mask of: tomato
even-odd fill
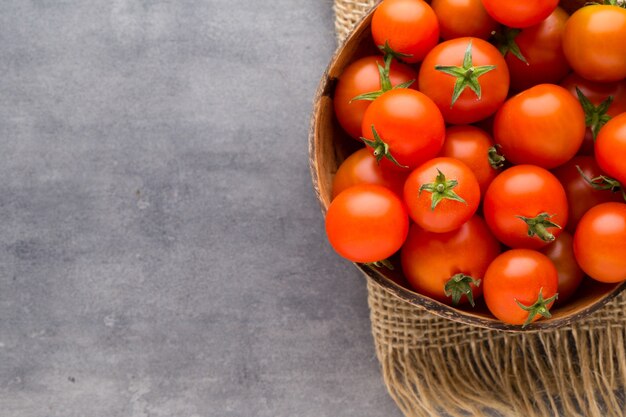
[[[415,63],[423,60],[426,55],[437,43],[439,39],[439,26],[437,17],[431,7],[422,0],[386,0],[378,5],[372,17],[371,30],[374,41],[379,47],[387,45],[395,52],[401,54],[404,61],[410,63]]]
[[[512,90],[521,91],[542,83],[559,83],[568,75],[570,68],[562,49],[562,38],[566,23],[569,16],[563,9],[557,7],[547,18],[538,24],[521,30],[514,29],[507,31],[506,37],[508,42],[505,42],[503,47],[506,52],[505,59],[510,72]],[[519,54],[515,55],[519,49]]]
[[[457,229],[474,215],[480,202],[480,187],[475,176],[467,165],[460,161],[451,158],[439,157],[427,162],[415,169],[406,180],[404,190],[404,200],[407,205],[410,217],[420,226],[424,229],[432,232],[443,233]]]
[[[494,46],[481,39],[465,37],[443,42],[435,47],[426,57],[420,68],[419,77],[419,90],[431,98],[437,105],[441,111],[446,122],[454,124],[470,124],[486,118],[496,112],[505,100],[508,93],[509,81],[509,72],[503,57]]]
[[[556,268],[558,273],[558,299],[555,303],[561,305],[567,301],[575,292],[581,283],[585,275],[581,268],[578,265],[575,258],[573,248],[573,236],[564,231],[554,242],[540,251],[544,254],[552,261]]]
[[[532,164],[548,169],[554,168],[570,160],[577,152],[581,146],[585,133],[585,115],[579,102],[566,90],[562,87],[550,84],[542,84],[531,88],[509,99],[500,109],[496,115],[494,126],[494,141],[501,146],[501,151],[508,160],[515,164]]]
[[[547,18],[558,5],[559,0],[482,0],[483,5],[489,14],[497,21],[507,26],[515,28],[523,28],[535,25]]]
[[[343,71],[338,80],[335,91],[333,103],[338,122],[351,137],[359,139],[361,135],[361,127],[363,116],[372,101],[360,100],[351,101],[357,96],[382,89],[378,65],[384,66],[383,57],[379,56],[369,56],[360,59],[351,64]],[[409,67],[395,61],[390,65],[389,77],[393,87],[417,79],[417,72]],[[411,86],[417,89],[417,82]]]
[[[333,180],[332,191],[333,199],[346,189],[359,184],[374,184],[384,186],[392,191],[401,198],[403,198],[404,182],[409,172],[400,172],[393,170],[386,170],[379,166],[374,156],[367,149],[363,148],[350,155],[340,166]]]
[[[475,175],[480,187],[481,195],[484,195],[489,185],[498,174],[499,171],[490,165],[489,152],[490,148],[494,146],[492,139],[488,133],[474,126],[454,126],[447,129],[444,144],[439,156],[457,159],[466,164],[472,171]]]
[[[463,303],[469,302],[473,305],[474,299],[480,296],[482,292],[479,282],[483,277],[488,266],[500,252],[500,245],[490,232],[483,220],[479,216],[474,216],[457,230],[446,233],[434,233],[426,231],[415,225],[411,226],[407,240],[401,251],[402,268],[412,288],[419,293],[444,303],[456,305],[459,301]]]
[[[408,217],[403,202],[391,191],[381,186],[365,184],[352,187],[339,194],[330,204],[326,217],[326,230],[329,241],[334,250],[345,258],[353,262],[368,263],[384,260],[400,249],[405,240],[408,233]]]
[[[398,89],[386,92],[374,101],[368,108],[364,116],[362,126],[362,136],[366,139],[366,143],[380,160],[382,166],[402,170],[401,166],[413,169],[437,155],[442,147],[445,136],[445,125],[440,112],[437,107],[428,97],[421,93],[410,89]]]
[[[487,40],[491,35],[499,26],[497,22],[490,17],[482,4],[481,0],[433,0],[431,5],[437,17],[439,22],[441,38],[448,40],[461,37],[475,37]]]
[[[626,186],[626,165],[623,160],[626,155],[626,112],[609,121],[600,131],[596,140],[595,147],[595,155],[600,168],[611,177],[620,182],[622,187]]]
[[[574,251],[576,259],[581,268],[592,278],[598,281],[608,283],[616,283],[626,280],[626,204],[620,203],[604,203],[589,210],[581,220],[574,236]]]
[[[556,298],[558,286],[558,278],[557,269],[549,258],[538,252],[525,249],[513,249],[498,256],[487,269],[483,282],[484,298],[488,308],[494,316],[506,323],[525,326],[538,319],[542,316],[550,317],[549,310]]]
[[[626,9],[617,6],[605,5],[591,5],[583,7],[574,13],[567,22],[563,38],[563,50],[568,61],[575,72],[584,78],[592,81],[607,82],[618,81],[626,78]]]
[[[513,248],[519,248],[538,249],[545,246],[557,238],[563,228],[567,225],[568,215],[568,203],[563,187],[556,177],[548,171],[540,167],[529,165],[520,165],[509,168],[495,178],[488,189],[484,198],[483,210],[486,221],[495,236],[504,244]]]
[[[567,230],[573,233],[580,220],[587,211],[593,207],[599,204],[612,201],[617,202],[622,199],[621,194],[612,192],[608,190],[597,190],[592,187],[579,172],[577,167],[579,167],[588,179],[594,179],[604,174],[593,157],[587,156],[578,156],[553,171],[553,173],[559,180],[563,186],[569,203]]]

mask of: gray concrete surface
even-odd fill
[[[3,0],[0,9],[0,417],[312,416],[400,416],[382,385],[370,335],[364,282],[353,268],[333,254],[325,240],[322,218],[310,185],[306,151],[307,127],[313,92],[334,47],[331,0]]]

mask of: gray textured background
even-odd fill
[[[321,215],[311,189],[306,152],[307,125],[314,89],[334,49],[331,0],[2,0],[0,6],[0,413],[3,417],[310,416],[400,416],[383,388],[370,335],[364,283],[357,271],[333,254],[325,240]]]

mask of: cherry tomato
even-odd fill
[[[403,166],[413,169],[437,155],[442,147],[445,136],[445,125],[440,112],[437,107],[428,97],[421,93],[410,89],[397,89],[385,93],[375,100],[368,108],[364,116],[362,126],[362,136],[367,139],[366,143],[379,159],[382,166],[394,169],[399,169]]]
[[[515,164],[532,164],[548,169],[554,168],[570,160],[578,151],[583,141],[585,133],[585,115],[579,102],[566,90],[562,87],[550,84],[541,84],[523,92],[509,99],[500,109],[496,115],[494,126],[494,141],[501,146],[501,151],[508,160]]]
[[[504,42],[506,54],[505,59],[510,72],[512,90],[521,91],[542,83],[559,83],[568,75],[570,68],[562,49],[562,38],[566,23],[569,16],[563,9],[557,7],[547,18],[538,24],[521,30],[514,29],[506,32],[505,36],[508,42]],[[517,54],[516,46],[520,53]]]
[[[374,42],[379,46],[388,45],[393,51],[403,54],[402,58],[405,62],[414,63],[421,61],[432,48],[437,44],[439,37],[439,26],[437,17],[431,7],[422,0],[384,0],[375,10],[372,18],[371,29]]]
[[[439,21],[441,38],[448,40],[461,37],[474,37],[486,40],[499,26],[497,22],[490,17],[482,4],[481,0],[433,0],[431,5]]]
[[[621,183],[624,188],[626,185],[626,165],[623,160],[626,155],[626,112],[609,121],[600,131],[597,137],[595,145],[595,155],[600,168],[610,176]]]
[[[407,240],[401,251],[402,268],[410,284],[417,292],[447,304],[456,304],[454,300],[459,300],[463,303],[469,302],[473,304],[474,300],[482,294],[482,289],[478,283],[483,277],[488,266],[500,252],[500,244],[493,236],[482,219],[478,216],[474,216],[457,230],[446,233],[434,233],[426,231],[415,225],[411,226]]]
[[[581,268],[592,278],[598,281],[608,283],[616,283],[626,280],[626,204],[620,203],[604,203],[591,209],[584,215],[579,224],[574,237],[574,251],[576,259]]]
[[[400,172],[393,170],[385,170],[378,164],[375,157],[367,149],[363,148],[350,155],[340,166],[333,180],[332,193],[333,199],[346,189],[359,184],[374,184],[384,186],[392,191],[401,198],[403,198],[403,193],[404,183],[409,173]]]
[[[574,254],[573,245],[573,236],[564,231],[553,243],[541,250],[554,264],[558,273],[558,300],[555,302],[559,305],[564,304],[575,292],[581,283],[585,275],[581,268],[577,264]]]
[[[617,6],[605,5],[592,5],[583,7],[574,13],[567,22],[563,38],[563,49],[568,62],[577,74],[589,80],[603,82],[619,81],[626,78],[626,9]]]
[[[557,269],[549,258],[538,252],[525,249],[515,249],[503,253],[496,258],[487,269],[483,283],[484,298],[488,308],[494,316],[504,322],[517,325],[521,324],[526,325],[537,320],[542,316],[550,317],[549,310],[553,303],[558,290],[558,278]]]
[[[432,232],[443,233],[457,229],[474,215],[480,202],[480,187],[475,176],[467,165],[457,159],[438,157],[427,162],[415,169],[406,180],[404,190],[404,200],[407,205],[410,217],[420,226],[424,229]]]
[[[507,26],[515,28],[523,28],[535,25],[547,18],[558,5],[559,0],[482,0],[483,5],[489,14],[497,21]]]
[[[483,206],[484,215],[488,225],[496,237],[507,246],[514,248],[538,249],[552,242],[561,233],[561,229],[567,225],[568,215],[568,203],[563,187],[556,177],[548,171],[540,167],[529,165],[520,165],[509,168],[495,178],[488,189],[484,199]]]
[[[441,111],[446,122],[454,124],[470,124],[486,118],[496,112],[505,100],[508,93],[509,81],[509,72],[503,57],[494,46],[481,39],[465,37],[443,42],[435,47],[427,56],[421,66],[419,74],[419,90],[431,98],[437,105]]]
[[[329,241],[334,250],[345,258],[353,262],[367,263],[380,261],[386,259],[400,249],[406,238],[409,224],[406,210],[403,203],[393,192],[381,186],[365,184],[352,187],[339,194],[330,204],[326,217],[326,230]]]
[[[335,90],[333,103],[335,112],[339,123],[348,134],[355,139],[359,139],[361,135],[361,127],[363,116],[371,101],[363,100],[352,101],[355,97],[367,93],[376,91],[381,89],[381,83],[378,65],[384,67],[383,56],[369,56],[358,60],[348,66],[340,76]],[[389,76],[392,87],[417,79],[417,72],[409,67],[394,61],[390,67]],[[411,87],[417,88],[417,81]]]

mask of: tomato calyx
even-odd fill
[[[604,175],[600,175],[593,178],[589,178],[582,170],[579,165],[576,165],[577,170],[582,177],[593,189],[601,191],[609,191],[614,193],[621,192],[626,202],[626,191],[620,182],[610,177]]]
[[[375,129],[374,125],[372,125],[372,129],[374,140],[372,141],[365,138],[361,136],[361,140],[368,146],[374,149],[373,155],[375,156],[377,163],[380,163],[381,159],[386,158],[398,166],[402,168],[408,168],[408,166],[402,165],[397,161],[391,153],[388,144],[383,141]]]
[[[611,118],[607,113],[614,99],[611,95],[596,107],[584,94],[577,86],[576,88],[576,93],[585,113],[585,120],[586,126],[590,128],[593,135],[593,139],[595,140],[600,130]]]
[[[503,155],[498,152],[501,147],[501,145],[496,144],[488,149],[488,155],[487,155],[490,166],[495,170],[499,170],[505,165],[506,159]]]
[[[366,263],[365,265],[367,265],[371,267],[383,268],[383,267],[388,269],[388,270],[392,271],[395,269],[392,263],[387,259],[382,260],[370,263]]]
[[[498,49],[505,58],[507,54],[510,53],[518,59],[527,65],[529,65],[527,60],[522,53],[515,39],[521,31],[520,29],[508,28],[504,27],[501,32],[495,32],[495,41],[496,39]]]
[[[555,236],[546,229],[549,228],[555,228],[562,229],[561,226],[549,220],[551,218],[554,216],[544,212],[532,218],[528,218],[523,216],[515,216],[517,217],[525,222],[528,226],[528,237],[534,237],[535,235],[545,242],[551,242],[555,240]]]
[[[481,86],[478,80],[481,76],[497,68],[495,65],[473,66],[472,49],[472,42],[470,41],[465,52],[462,66],[448,66],[436,65],[435,70],[443,72],[456,78],[450,108],[452,108],[465,89],[469,87],[477,96],[480,101],[482,94]]]
[[[377,62],[381,88],[375,91],[365,93],[357,96],[351,99],[350,102],[362,100],[369,101],[373,101],[385,92],[395,89],[409,88],[415,81],[414,79],[397,85],[398,86],[393,87],[390,77],[390,71],[393,55],[387,54],[384,59],[384,67]]]
[[[550,318],[552,316],[549,310],[548,305],[554,301],[558,298],[558,293],[547,299],[544,299],[542,292],[544,288],[540,288],[538,297],[536,302],[531,305],[527,306],[515,299],[516,304],[525,311],[529,311],[528,318],[522,326],[524,328],[531,323],[538,314],[546,318]]]
[[[390,46],[388,40],[387,42],[386,40],[384,45],[378,45],[379,50],[382,52],[386,59],[389,56],[395,58],[400,61],[403,61],[403,58],[409,58],[413,57],[413,54],[407,54],[396,51]]]
[[[471,284],[477,287],[480,286],[481,280],[477,280],[470,276],[465,274],[460,273],[451,277],[446,283],[444,287],[444,293],[447,297],[451,297],[453,306],[458,305],[462,296],[466,295],[471,306],[475,308],[475,304]]]
[[[457,201],[467,205],[467,202],[452,190],[458,185],[458,181],[455,179],[451,180],[447,180],[444,174],[438,169],[437,170],[438,174],[434,182],[421,185],[418,196],[424,191],[429,192],[432,194],[431,210],[434,211],[438,204],[445,199]]]
[[[625,2],[622,0],[605,0],[605,2],[603,3],[599,3],[597,4],[602,4],[620,7],[622,8],[626,8],[626,2]]]

